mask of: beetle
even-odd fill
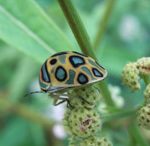
[[[61,95],[65,95],[65,91],[71,88],[81,87],[100,81],[104,79],[107,75],[107,71],[98,63],[92,58],[83,54],[73,51],[67,51],[65,52],[60,52],[53,55],[48,58],[43,64],[40,70],[39,81],[40,87],[42,91],[48,93],[56,99],[55,101],[55,105],[57,105],[65,101],[69,102],[67,98],[61,98]],[[58,99],[61,99],[62,101],[58,103],[56,103]]]

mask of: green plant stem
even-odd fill
[[[138,128],[136,123],[134,122],[129,126],[128,130],[132,136],[132,137],[136,143],[137,144],[134,143],[135,146],[136,144],[142,146],[149,146],[148,142],[146,142],[146,141],[139,130],[139,128]]]
[[[104,98],[105,104],[106,102],[107,106],[113,107],[117,109],[115,102],[112,100],[111,94],[108,88],[106,81],[101,81],[98,85],[100,89],[100,91],[102,95]]]
[[[129,132],[133,140],[133,141],[137,143],[138,146],[139,144],[143,146],[149,146],[148,142],[147,142],[141,134],[141,132],[137,126],[138,125],[134,122],[132,122],[132,123],[128,129]],[[141,77],[144,81],[145,85],[148,85],[150,83],[150,79],[149,76],[145,75],[141,75]],[[135,143],[134,144],[135,146]]]
[[[103,121],[106,122],[110,122],[110,121],[119,119],[124,118],[130,117],[134,115],[135,115],[136,111],[140,108],[138,107],[137,107],[133,109],[122,110],[118,110],[115,112],[111,114],[106,114],[102,116]]]
[[[41,114],[38,113],[30,109],[28,109],[30,108],[22,104],[18,103],[15,104],[7,99],[0,98],[0,111],[3,115],[4,114],[7,112],[11,112],[24,118],[30,121],[32,121],[47,127],[52,127],[54,123],[55,122],[53,122],[49,120]]]
[[[90,56],[94,57],[96,60],[94,52],[92,50],[92,46],[90,42],[90,40],[81,20],[79,14],[78,16],[77,12],[72,3],[71,0],[58,0],[59,3],[68,22],[72,31],[73,32],[76,39],[79,45],[82,50],[82,52],[89,55],[90,53]]]
[[[95,37],[94,41],[93,45],[94,43],[94,49],[97,49],[99,44],[101,43],[103,37],[107,27],[109,19],[111,15],[115,2],[115,0],[108,0],[104,14],[102,18],[99,23],[99,28],[97,32]]]
[[[131,146],[138,144],[139,145],[140,143],[140,146],[148,146],[148,144],[145,140],[143,136],[142,136],[140,131],[138,127],[137,126],[136,122],[134,122],[136,117],[135,118],[136,114],[136,111],[141,107],[137,107],[133,109],[123,110],[119,111],[119,110],[111,114],[105,115],[102,117],[104,122],[107,123],[105,122],[109,122],[115,120],[115,121],[122,118],[130,118],[132,121],[129,127],[128,126],[128,131],[131,138],[132,145]]]
[[[80,47],[83,53],[84,53],[89,56],[90,56],[96,60],[98,60],[97,59],[92,49],[92,46],[90,42],[89,37],[81,20],[79,15],[78,14],[71,1],[72,0],[58,0],[59,3],[61,8],[63,11],[64,15],[65,15],[68,22]],[[106,82],[102,81],[99,85],[102,94],[105,99],[107,105],[110,106],[115,106],[115,104],[112,99],[110,93],[106,84]]]

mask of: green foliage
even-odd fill
[[[51,0],[0,0],[0,74],[0,146],[44,146],[48,145],[55,146],[67,146],[66,138],[59,139],[54,133],[52,128],[53,124],[61,124],[51,115],[55,112],[53,110],[58,108],[53,106],[50,98],[43,94],[33,95],[26,97],[23,96],[29,92],[35,90],[39,90],[37,83],[37,79],[39,75],[40,66],[47,58],[54,53],[61,51],[70,50],[79,51],[79,45],[77,45],[76,39],[73,35],[64,15],[57,1]],[[129,62],[133,62],[139,58],[150,55],[149,50],[149,43],[150,39],[149,34],[149,28],[150,24],[149,13],[150,4],[149,0],[138,1],[136,0],[120,0],[115,2],[109,20],[101,38],[100,45],[99,41],[96,50],[93,50],[100,64],[102,64],[108,71],[108,78],[109,84],[115,85],[121,91],[113,100],[116,104],[119,100],[120,95],[125,102],[123,107],[120,107],[119,111],[112,107],[103,108],[104,111],[109,111],[109,113],[102,113],[102,117],[104,121],[103,130],[97,135],[109,137],[115,146],[148,146],[150,142],[149,137],[146,133],[147,132],[139,130],[133,121],[136,109],[145,100],[142,98],[145,87],[144,82],[141,82],[141,91],[134,94],[125,87],[122,86],[121,77],[121,72],[124,66]],[[89,39],[91,42],[95,42],[97,32],[101,29],[101,24],[104,24],[103,18],[106,7],[108,1],[88,0],[87,2],[79,0],[72,1],[82,21],[84,26],[78,26],[79,33],[81,33],[80,39],[83,39],[85,48],[83,48],[84,52],[91,55],[92,50],[87,50],[92,48],[94,44],[84,43],[89,40],[86,38],[82,38],[83,34],[82,32],[86,27],[87,33],[83,35],[85,36],[89,35]],[[111,95],[115,94],[116,90],[111,90]],[[108,103],[111,102],[105,98],[104,101]],[[59,109],[58,110],[60,115],[62,112],[62,108],[60,113]],[[77,21],[75,25],[80,25]],[[104,86],[102,90],[106,91]],[[69,12],[72,14],[73,10]],[[104,94],[110,96],[106,93]]]
[[[14,1],[7,0],[5,1],[1,0],[0,3],[0,22],[1,20],[0,27],[0,38],[7,42],[7,43],[33,57],[39,61],[42,61],[50,55],[54,53],[56,51],[70,50],[72,48],[69,42],[66,37],[63,33],[57,26],[44,12],[35,2],[31,0],[27,0],[22,3],[22,1],[18,0],[12,0]]]

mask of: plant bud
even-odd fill
[[[150,85],[149,83],[146,87],[145,92],[144,90],[144,95],[146,104],[149,104],[150,102]]]
[[[68,112],[65,116],[64,121],[65,121],[64,124],[66,128],[67,126],[66,130],[68,130],[71,135],[74,136],[80,137],[83,138],[90,136],[95,135],[98,130],[101,130],[102,121],[100,119],[99,113],[95,110],[93,109],[79,108],[75,108],[69,111]]]
[[[150,73],[150,57],[144,57],[139,59],[138,58],[136,65],[137,63],[137,67],[140,73],[140,74],[145,75],[149,75]]]
[[[129,87],[133,90],[137,90],[140,89],[139,76],[139,71],[136,66],[136,63],[128,63],[124,68],[122,73],[122,77],[123,83]]]
[[[150,104],[149,104],[145,106],[144,106],[138,111],[137,116],[138,125],[149,130],[150,130]]]

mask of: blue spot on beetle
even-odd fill
[[[88,79],[86,75],[82,73],[79,73],[79,74],[77,79],[80,84],[86,84],[88,81]]]
[[[64,81],[67,77],[67,73],[65,69],[61,66],[60,66],[56,68],[55,76],[58,81]]]
[[[103,75],[98,69],[94,68],[92,68],[93,74],[97,77],[103,77]]]
[[[47,61],[42,65],[41,71],[42,79],[45,83],[46,82],[49,83],[50,81],[50,77],[48,73],[46,65]]]
[[[80,66],[81,65],[85,64],[85,62],[83,58],[82,57],[73,55],[74,56],[70,56],[69,59],[70,61],[73,66],[74,68],[75,66],[75,68]]]

